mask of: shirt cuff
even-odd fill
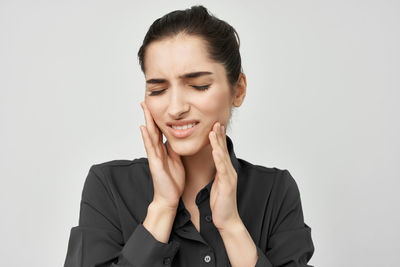
[[[270,247],[268,251],[264,253],[257,245],[258,259],[255,267],[262,267],[285,266],[289,265],[295,267],[313,267],[313,265],[309,265],[307,264],[314,252],[314,246],[311,237],[311,228],[307,225],[303,228],[285,231],[272,235],[268,242]]]
[[[137,226],[125,245],[121,252],[121,260],[130,265],[137,267],[146,267],[150,266],[159,267],[164,267],[171,264],[174,257],[178,250],[179,250],[180,244],[178,241],[172,240],[168,243],[164,243],[157,240],[143,225],[143,220]]]

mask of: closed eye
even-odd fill
[[[148,95],[151,96],[158,95],[162,93],[164,90],[167,90],[165,89],[161,89],[163,90],[153,91]]]
[[[193,85],[191,86],[197,90],[202,91],[203,91],[208,89],[210,85],[206,85],[198,86]],[[152,96],[161,94],[162,92],[166,90],[167,89],[161,89],[163,90],[153,91],[148,95]]]
[[[210,85],[195,86],[194,85],[192,86],[198,90],[207,90],[208,89]]]

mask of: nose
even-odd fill
[[[190,107],[189,103],[187,103],[184,92],[184,88],[174,87],[176,88],[171,88],[170,101],[169,99],[168,110],[168,115],[173,119],[178,119],[184,116],[184,114],[188,112],[190,108]]]

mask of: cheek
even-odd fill
[[[205,114],[210,118],[214,120],[218,120],[225,121],[229,114],[228,97],[226,93],[222,92],[222,90],[219,90],[214,93],[210,94],[207,98],[203,99],[202,104],[202,109]]]

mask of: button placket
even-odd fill
[[[212,250],[208,249],[208,250],[204,252],[206,253],[202,253],[203,261],[208,264],[213,264],[214,262],[213,258],[215,257],[214,254],[214,252]]]
[[[204,258],[204,260],[207,264],[208,263],[211,261],[211,256],[210,255],[206,255]]]

